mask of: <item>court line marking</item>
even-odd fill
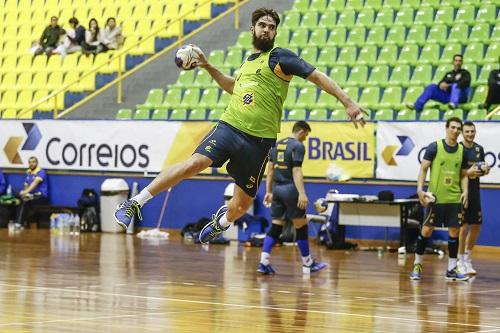
[[[241,309],[259,309],[276,310],[294,312],[315,313],[319,314],[340,315],[355,317],[370,318],[393,320],[412,322],[418,322],[469,327],[481,327],[493,329],[493,332],[500,330],[500,327],[488,325],[478,324],[458,323],[454,322],[430,320],[385,316],[360,314],[332,311],[308,310],[293,308],[288,308],[277,306],[248,305],[242,304],[226,303],[184,299],[164,297],[146,296],[137,295],[119,294],[114,293],[60,288],[44,287],[22,286],[25,287],[37,288],[30,291],[57,291],[90,294],[105,296],[120,297],[127,297],[131,298],[164,301],[180,302],[194,304],[217,305],[228,307],[233,307]],[[11,325],[10,323],[2,323],[0,326],[6,326]],[[306,306],[313,303],[298,303]],[[9,286],[14,286],[12,285],[4,284],[0,283],[0,285]]]

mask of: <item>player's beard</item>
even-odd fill
[[[252,39],[252,43],[253,45],[256,49],[261,51],[264,52],[268,51],[272,49],[274,45],[274,42],[275,38],[271,39],[264,39],[258,38],[253,32]]]

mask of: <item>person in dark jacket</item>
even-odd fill
[[[486,109],[489,109],[493,105],[500,104],[500,69],[495,69],[490,72],[488,80],[488,92],[484,104],[480,105]],[[499,57],[499,65],[500,63],[500,55]]]
[[[453,56],[453,70],[445,74],[442,80],[437,84],[429,84],[413,105],[413,103],[406,104],[410,109],[414,109],[420,112],[422,111],[426,102],[430,99],[443,103],[447,103],[451,110],[458,106],[458,104],[467,102],[470,91],[471,77],[469,72],[462,68],[463,61],[463,57],[460,53]]]
[[[58,18],[52,15],[50,24],[45,28],[39,41],[39,46],[34,52],[35,56],[43,53],[44,52],[49,56],[57,47],[60,37],[66,32],[58,24]]]
[[[67,54],[76,52],[82,50],[82,46],[85,42],[85,28],[79,24],[78,18],[72,17],[69,21],[71,28],[66,32],[66,36],[63,44],[58,47],[54,53],[59,53],[64,58]]]

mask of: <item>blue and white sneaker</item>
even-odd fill
[[[446,277],[445,275],[446,280],[459,281],[465,281],[469,280],[470,277],[468,275],[464,274],[460,271],[458,267],[456,267],[451,270],[448,270],[446,273]]]
[[[139,204],[135,200],[129,199],[119,205],[116,210],[114,214],[115,219],[118,224],[125,230],[127,230],[128,226],[131,222],[132,218],[137,214],[139,220],[142,220],[142,216]]]
[[[228,229],[228,227],[224,228],[220,226],[219,221],[228,209],[226,205],[223,205],[212,217],[212,221],[206,225],[199,233],[199,240],[202,244],[206,244],[224,231]]]
[[[418,263],[416,264],[414,264],[413,270],[410,274],[410,279],[413,280],[420,280],[421,278],[422,269],[422,265]]]
[[[317,262],[314,259],[313,262],[312,261],[311,265],[303,265],[302,268],[304,274],[308,274],[316,272],[327,267],[327,263]]]
[[[270,264],[266,265],[262,264],[264,263],[259,263],[257,270],[257,272],[261,273],[263,275],[275,275],[275,271],[274,270]]]

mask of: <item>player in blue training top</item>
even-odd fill
[[[310,256],[308,240],[308,228],[306,216],[306,208],[309,201],[305,191],[302,169],[302,164],[304,160],[305,150],[303,142],[311,131],[310,125],[304,121],[299,121],[294,124],[291,136],[277,142],[276,146],[272,149],[270,161],[268,164],[266,182],[266,193],[264,199],[265,204],[271,204],[272,225],[264,241],[261,258],[257,271],[265,275],[271,275],[276,274],[269,261],[272,248],[279,238],[286,220],[291,220],[296,230],[296,241],[302,256],[303,273],[307,274],[325,268],[326,264],[317,262]]]
[[[472,262],[471,257],[473,248],[476,242],[480,232],[482,221],[482,212],[480,198],[480,177],[489,173],[489,167],[485,162],[485,155],[483,147],[475,142],[476,129],[474,124],[467,120],[463,125],[463,129],[462,134],[464,139],[461,143],[464,148],[464,155],[467,155],[468,167],[473,167],[469,173],[468,194],[468,206],[464,208],[463,223],[460,229],[458,258],[459,260],[458,264],[462,272],[469,275],[475,275],[476,271],[472,266]]]

